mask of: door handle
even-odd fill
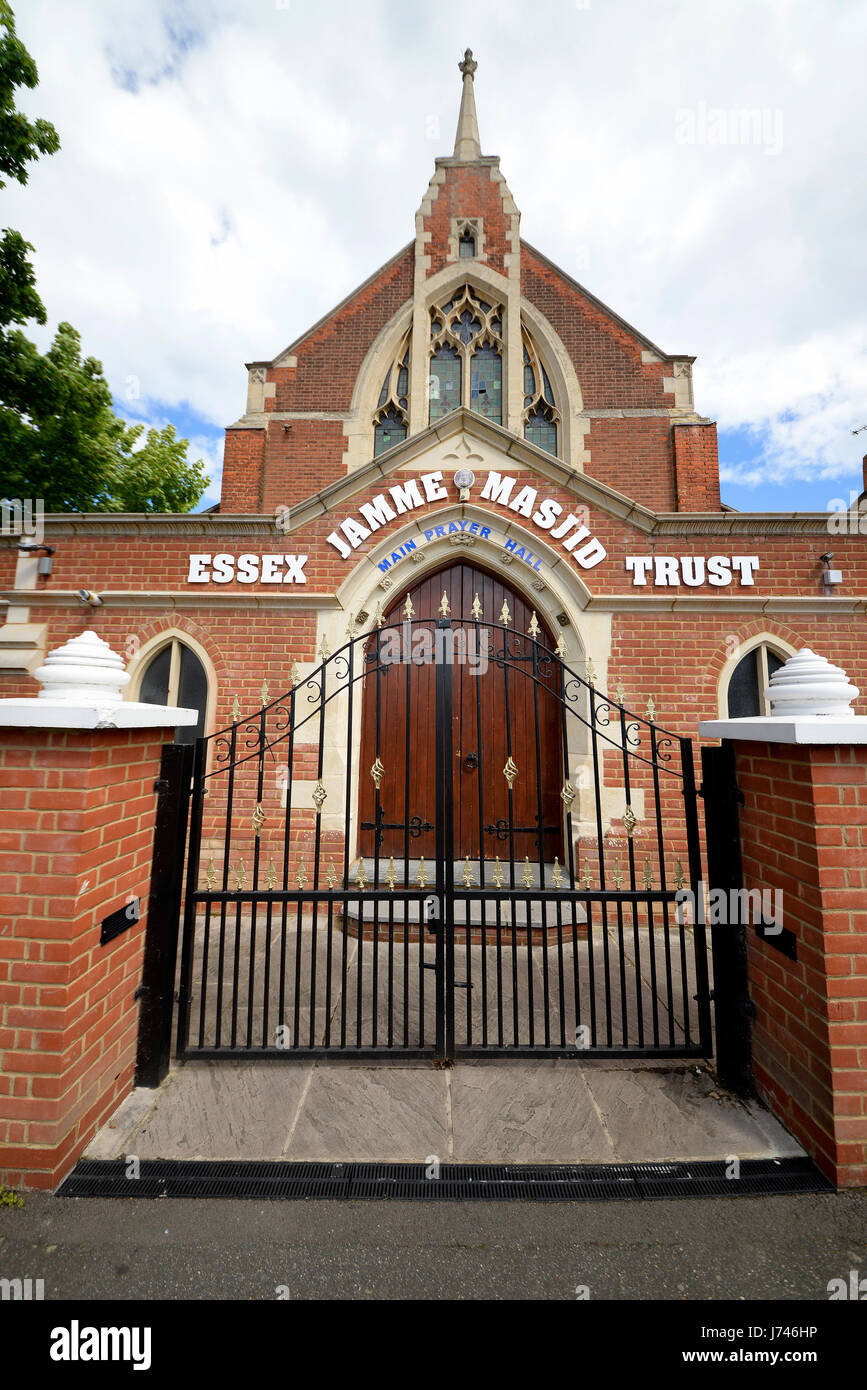
[[[468,770],[474,770],[479,764],[479,759],[476,753],[469,753],[464,760],[464,767]]]

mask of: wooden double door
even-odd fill
[[[372,857],[378,838],[380,857],[432,860],[436,856],[437,776],[437,718],[445,718],[443,749],[450,766],[453,842],[455,858],[538,862],[541,844],[544,861],[563,860],[561,790],[564,780],[559,662],[544,657],[555,648],[551,633],[539,617],[535,641],[528,634],[533,625],[533,607],[501,577],[462,561],[429,574],[395,600],[386,614],[384,627],[368,646],[369,667],[365,677],[360,777],[361,854]],[[451,701],[437,695],[437,658],[447,666]],[[382,770],[378,806],[371,770],[378,757]],[[445,593],[451,629],[437,628]],[[408,596],[413,617],[405,621]],[[509,787],[506,766],[515,771]],[[501,622],[505,603],[509,622]]]

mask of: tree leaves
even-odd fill
[[[197,504],[208,482],[203,463],[186,459],[188,440],[176,438],[174,427],[151,428],[142,444],[143,424],[128,425],[114,414],[111,393],[99,360],[82,357],[80,336],[70,323],[61,322],[49,351],[42,355],[19,328],[29,321],[46,322],[46,313],[35,287],[35,275],[27,254],[35,249],[17,230],[5,229],[0,238],[0,467],[5,495],[42,500],[46,511],[188,511]],[[14,18],[7,0],[0,0],[0,189],[12,178],[26,185],[30,161],[59,150],[59,138],[51,122],[29,119],[15,107],[16,87],[35,88],[39,79],[34,61],[15,33]]]

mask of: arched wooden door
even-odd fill
[[[458,562],[426,576],[395,600],[387,612],[383,634],[396,633],[409,596],[414,617],[401,636],[410,638],[421,656],[427,631],[427,650],[432,650],[443,592],[447,595],[456,653],[466,652],[469,659],[451,663],[451,748],[455,855],[461,857],[539,862],[540,855],[549,864],[557,855],[563,863],[561,790],[564,779],[559,701],[551,695],[558,678],[555,663],[539,665],[540,649],[553,651],[555,643],[539,616],[536,643],[527,635],[532,623],[533,607],[503,579],[467,562]],[[404,661],[370,672],[365,681],[361,759],[361,853],[372,857],[375,849],[375,795],[370,770],[378,754],[384,770],[380,788],[380,856],[430,860],[436,855],[436,664]],[[510,756],[517,772],[512,784],[511,817],[505,765]],[[509,614],[508,635],[499,627],[505,602]],[[476,595],[482,612],[477,625],[471,616]],[[507,661],[497,660],[506,639],[508,643]]]

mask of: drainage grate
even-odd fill
[[[138,1179],[128,1177],[126,1160],[81,1160],[56,1193],[65,1197],[211,1198],[385,1200],[468,1200],[621,1201],[833,1192],[832,1185],[807,1158],[742,1160],[739,1180],[726,1178],[728,1162],[719,1160],[690,1163],[522,1165],[441,1164],[438,1178],[428,1178],[426,1164],[388,1163],[314,1163],[172,1160],[141,1160]]]

